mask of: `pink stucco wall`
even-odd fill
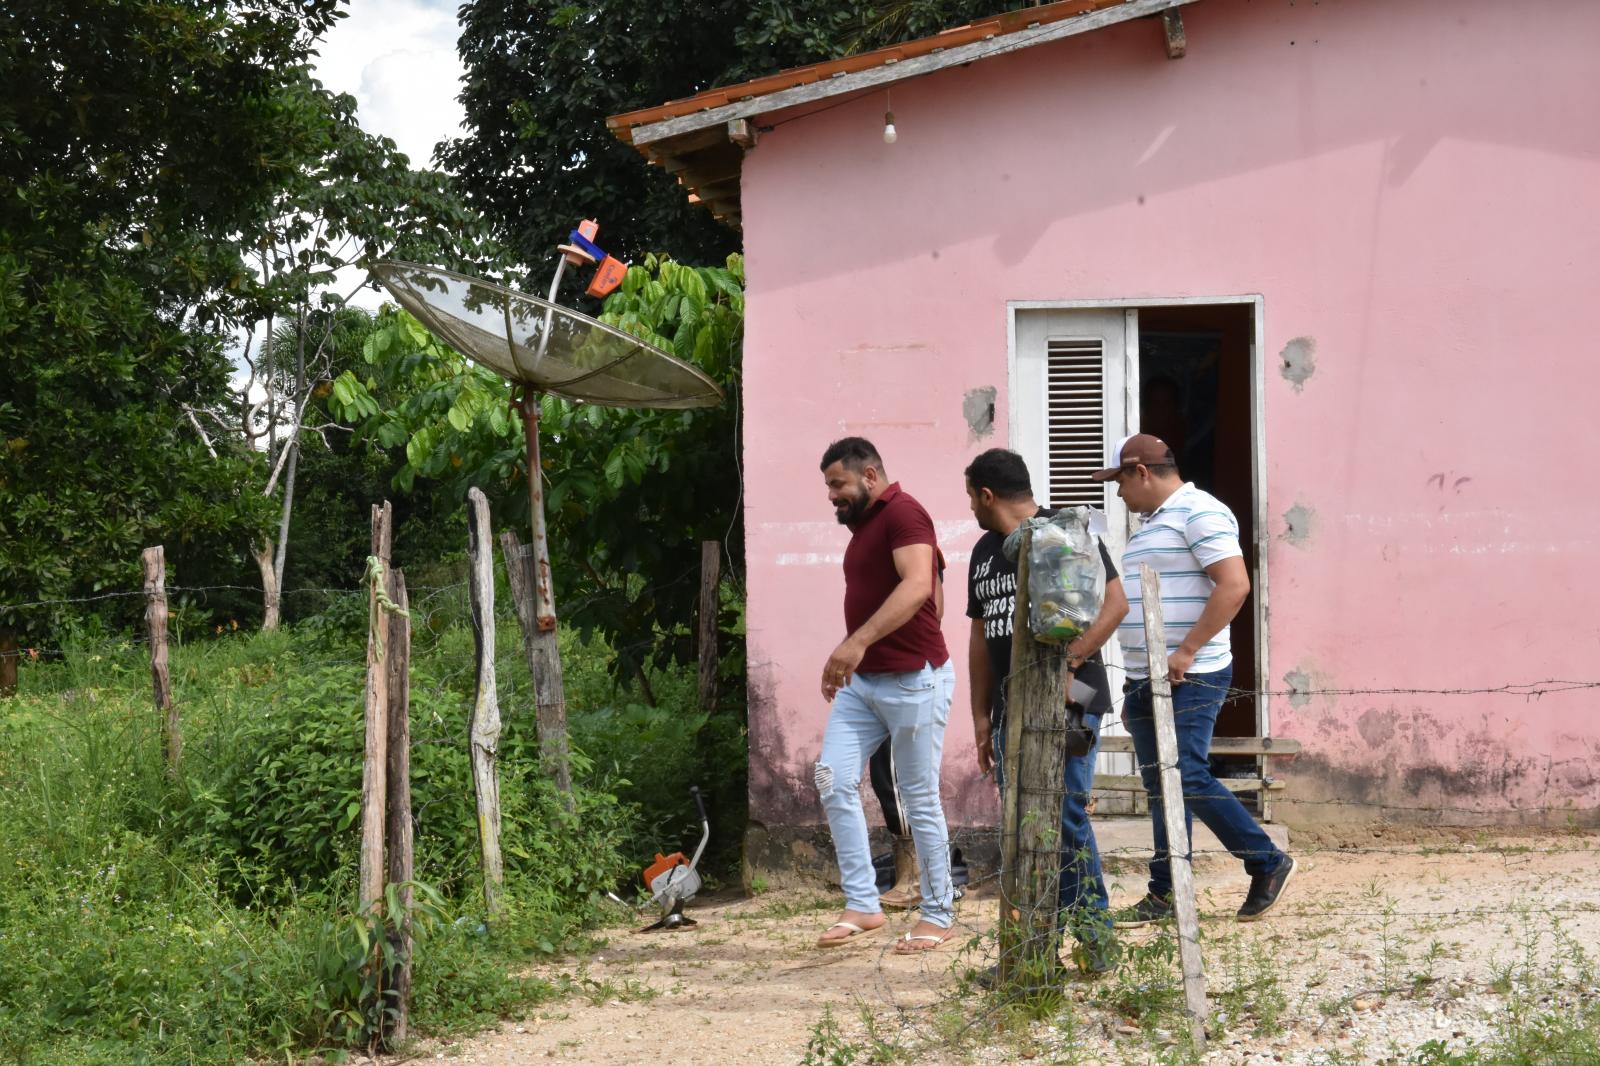
[[[959,472],[976,450],[1006,441],[1007,301],[1262,294],[1264,301],[1270,661],[1275,688],[1296,671],[1320,689],[1475,689],[1551,679],[1600,680],[1596,395],[1600,377],[1593,306],[1600,287],[1599,3],[1395,0],[1205,0],[1185,9],[1189,56],[1167,61],[1154,23],[1133,23],[895,86],[898,145],[881,142],[882,94],[775,127],[745,161],[742,192],[750,296],[745,367],[753,818],[774,825],[820,821],[809,778],[827,711],[816,690],[822,661],[842,634],[840,557],[847,535],[829,512],[816,461],[829,439],[858,432],[879,444],[891,474],[928,506],[953,557],[946,634],[963,673],[945,755],[946,804],[954,824],[993,824],[992,786],[976,780],[965,692],[965,554],[975,539]],[[1307,754],[1284,771],[1295,798],[1442,809],[1445,821],[1518,808],[1600,807],[1600,690],[1523,698],[1499,694],[1371,693],[1272,701],[1273,733],[1302,740]],[[976,441],[962,415],[963,393],[988,384],[1001,393],[994,435]],[[1298,392],[1278,371],[1276,355],[1296,337],[1315,341],[1315,371]],[[1298,504],[1312,516],[1304,544],[1285,541],[1283,513]]]

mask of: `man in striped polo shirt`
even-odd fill
[[[1196,814],[1251,875],[1251,887],[1237,916],[1242,922],[1258,919],[1275,904],[1294,871],[1294,859],[1278,849],[1239,800],[1209,770],[1209,752],[1217,716],[1232,680],[1232,658],[1228,627],[1251,591],[1235,517],[1224,503],[1180,477],[1172,451],[1163,440],[1148,434],[1136,434],[1119,441],[1111,456],[1112,466],[1093,475],[1097,481],[1114,481],[1129,510],[1145,514],[1144,524],[1129,540],[1121,563],[1129,610],[1118,631],[1126,665],[1124,722],[1133,738],[1140,773],[1150,798],[1154,845],[1147,896],[1115,917],[1118,927],[1140,926],[1172,915],[1169,849],[1164,819],[1147,658],[1140,566],[1148,563],[1159,575],[1160,593],[1188,834]]]

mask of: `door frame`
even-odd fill
[[[1252,332],[1250,348],[1252,483],[1256,564],[1253,579],[1257,676],[1256,723],[1259,736],[1270,736],[1269,602],[1268,563],[1268,514],[1266,464],[1264,334],[1264,296],[1258,293],[1209,296],[1160,297],[1128,297],[1099,299],[1007,300],[1008,442],[1017,439],[1017,404],[1013,402],[1017,385],[1017,320],[1020,312],[1060,310],[1112,310],[1197,305],[1249,305],[1252,310]],[[1138,340],[1136,328],[1130,330],[1126,342],[1125,400],[1132,425],[1138,409],[1136,388]]]

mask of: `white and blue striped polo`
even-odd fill
[[[1237,520],[1225,504],[1188,481],[1147,517],[1142,527],[1129,538],[1122,560],[1122,577],[1130,608],[1118,631],[1128,677],[1141,679],[1149,676],[1139,566],[1148,563],[1159,575],[1161,604],[1168,653],[1176,650],[1199,618],[1216,584],[1205,569],[1225,559],[1242,556]],[[1187,673],[1200,674],[1220,670],[1232,663],[1229,627],[1225,627],[1201,648]]]

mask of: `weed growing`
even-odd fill
[[[860,1060],[862,1048],[846,1039],[830,1007],[825,1006],[822,1017],[812,1028],[800,1066],[852,1066]]]

